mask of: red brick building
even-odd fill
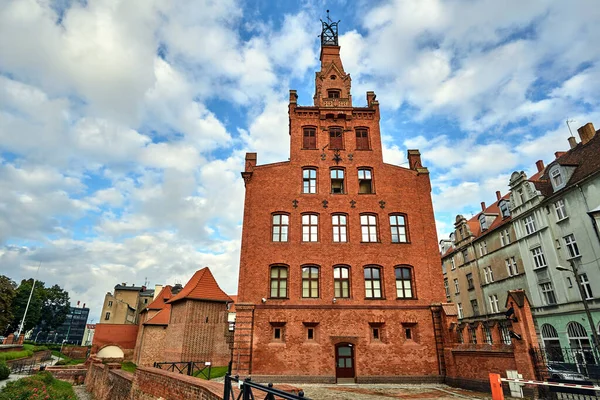
[[[417,150],[408,150],[408,168],[383,163],[380,129],[380,108],[374,92],[366,92],[366,106],[354,108],[351,93],[351,77],[344,71],[337,39],[337,23],[324,23],[321,41],[321,70],[316,73],[314,106],[298,105],[296,90],[290,90],[289,109],[290,161],[257,166],[257,153],[247,153],[243,176],[246,186],[233,364],[234,372],[272,380],[338,381],[397,381],[439,379],[440,373],[441,336],[434,334],[434,310],[444,297],[428,170],[421,165],[420,154]]]
[[[167,328],[170,320],[171,312],[171,305],[166,303],[173,295],[171,286],[167,284],[158,295],[139,315],[139,325],[138,332],[133,359],[138,366],[152,366],[155,362],[166,361],[162,355],[165,344],[165,339],[167,335]]]

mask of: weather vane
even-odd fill
[[[340,21],[334,22],[330,19],[329,10],[327,10],[327,18],[326,16],[327,21],[319,20],[322,22],[321,45],[329,45],[338,46],[338,25]]]

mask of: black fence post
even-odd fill
[[[223,400],[230,400],[231,384],[231,379],[230,374],[229,372],[225,374],[224,387]]]
[[[251,389],[250,385],[246,384],[247,383],[251,381],[251,377],[250,379],[249,377],[244,380],[244,383],[242,387],[242,395],[243,393],[242,399],[245,400],[251,400],[252,398],[251,393]]]

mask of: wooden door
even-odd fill
[[[352,344],[346,343],[341,343],[336,345],[335,349],[336,357],[336,379],[355,379],[355,370],[354,347]]]

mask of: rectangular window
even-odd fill
[[[274,214],[272,218],[272,242],[288,242],[289,216],[284,214]]]
[[[109,301],[108,303],[108,307],[112,307],[113,303],[113,301]]]
[[[314,328],[307,328],[307,340],[314,340]]]
[[[551,172],[551,174],[552,180],[554,184],[555,187],[560,187],[563,183],[563,181],[560,170],[558,169],[556,169]]]
[[[450,260],[451,262],[451,270],[455,270],[456,268],[455,262],[453,256],[452,257]]]
[[[303,193],[313,194],[316,193],[316,169],[304,169],[303,172]]]
[[[462,252],[464,262],[463,260],[463,262],[466,263],[469,261],[468,253],[468,249],[464,249]]]
[[[343,194],[344,192],[344,170],[340,169],[332,169],[330,173],[331,177],[331,193],[334,194]]]
[[[405,267],[399,267],[395,269],[397,298],[413,298],[412,285],[412,273],[411,268]]]
[[[339,149],[343,149],[344,148],[343,143],[343,133],[341,128],[331,128],[329,129],[329,133],[330,139],[329,148],[333,150]]]
[[[498,302],[499,304],[497,295],[493,294],[495,295],[488,296],[489,303],[490,307],[490,311],[493,313],[498,313],[499,311]]]
[[[513,276],[518,274],[518,269],[515,257],[511,257],[511,258],[505,260],[508,276]]]
[[[579,275],[580,279],[581,286],[585,295],[587,301],[588,300],[593,299],[593,296],[591,288],[590,282],[588,279],[587,274],[584,273]]]
[[[488,267],[484,267],[484,273],[485,283],[490,283],[494,282],[494,278],[493,273],[491,266],[486,266]]]
[[[369,145],[368,133],[366,129],[357,129],[356,132],[356,149],[359,150],[369,150],[370,146]]]
[[[335,89],[331,89],[327,91],[328,97],[329,98],[340,98],[340,90]]]
[[[486,323],[484,323],[483,326],[484,339],[487,344],[493,344],[492,334],[491,331],[490,326]]]
[[[500,204],[500,210],[503,218],[509,217],[510,215],[509,205],[507,201],[502,201]]]
[[[535,232],[536,230],[535,220],[533,215],[529,215],[524,219],[524,223],[525,229],[527,234],[531,234]]]
[[[564,219],[567,217],[565,204],[563,199],[557,201],[554,205],[556,213],[557,219],[559,221]]]
[[[334,296],[337,298],[350,298],[350,292],[349,288],[350,284],[349,275],[349,268],[345,267],[334,267]]]
[[[472,299],[474,300],[471,300],[471,304],[474,316],[479,316],[479,312],[477,300],[476,299]]]
[[[531,250],[535,266],[535,268],[540,268],[547,267],[547,264],[542,250],[541,247],[537,247],[532,250]]]
[[[450,292],[448,280],[446,277],[444,280],[444,287],[447,300],[450,301]]]
[[[365,287],[365,298],[373,298],[375,299],[382,298],[382,288],[379,268],[371,267],[367,267],[364,269]]]
[[[273,339],[276,341],[283,341],[283,328],[281,327],[274,327],[273,330]]]
[[[370,169],[359,169],[358,171],[359,189],[359,193],[364,194],[368,194],[373,193],[372,180],[372,173]]]
[[[500,233],[501,246],[505,246],[509,244],[510,244],[510,233],[509,229],[504,229],[506,230],[502,230]]]
[[[362,242],[378,242],[377,231],[377,226],[376,217],[373,215],[360,215],[361,226]]]
[[[380,329],[376,327],[373,327],[372,330],[372,336],[373,340],[380,340]]]
[[[303,148],[306,149],[315,149],[317,148],[316,143],[316,129],[314,128],[304,128],[303,133]]]
[[[318,215],[314,214],[303,214],[302,217],[302,222],[303,242],[318,242]]]
[[[319,269],[316,267],[302,267],[302,298],[319,298]]]
[[[105,320],[109,320],[110,318],[110,312],[106,312],[105,316]]]
[[[500,334],[502,339],[502,343],[505,344],[510,345],[512,342],[509,331],[508,326],[506,321],[499,321],[498,323]]]
[[[347,242],[347,215],[342,215],[337,214],[332,216],[333,240],[333,242]]]
[[[556,304],[556,299],[552,284],[551,282],[548,282],[540,284],[540,288],[542,293],[542,297],[545,305],[552,305]]]
[[[459,294],[460,292],[459,282],[457,278],[455,279],[454,280],[455,294]]]
[[[466,276],[468,287],[469,290],[474,289],[473,273],[467,273]]]
[[[406,225],[406,221],[404,216],[400,215],[390,215],[390,225],[391,229],[392,243],[407,243]]]
[[[413,335],[412,334],[412,329],[410,328],[405,328],[405,338],[408,340],[412,339]]]
[[[271,267],[270,288],[270,298],[287,298],[287,267]]]
[[[569,257],[572,258],[580,256],[580,255],[576,241],[573,234],[571,234],[564,237],[565,242],[567,249]]]
[[[457,303],[458,318],[461,319],[464,317],[463,308],[461,303]]]
[[[470,340],[471,343],[476,344],[477,342],[476,329],[474,324],[469,324],[468,327],[469,336]]]

